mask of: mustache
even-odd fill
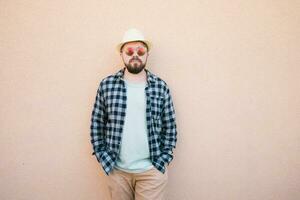
[[[138,58],[133,58],[128,61],[130,62],[135,61],[136,60],[140,62],[143,62]]]

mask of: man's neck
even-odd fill
[[[147,80],[147,75],[145,70],[143,69],[140,73],[136,74],[135,74],[128,72],[128,71],[125,67],[124,76],[124,80],[135,83],[145,83]]]

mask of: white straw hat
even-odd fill
[[[123,36],[122,42],[119,43],[116,48],[118,53],[120,53],[120,52],[122,45],[128,42],[137,41],[141,41],[147,44],[149,52],[152,46],[153,45],[149,42],[151,41],[145,40],[145,39],[142,33],[142,32],[137,29],[133,28],[131,28],[126,31]]]

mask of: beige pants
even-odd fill
[[[115,168],[113,170],[108,177],[108,186],[111,197],[112,200],[165,200],[165,193],[166,187],[168,180],[168,171],[167,166],[164,174],[158,170],[154,167],[142,173],[128,173]]]

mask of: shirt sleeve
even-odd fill
[[[107,114],[105,108],[105,102],[103,94],[102,86],[102,82],[100,82],[96,95],[92,113],[91,120],[90,130],[91,142],[93,148],[93,152],[92,155],[96,155],[98,162],[100,162],[100,158],[102,153],[104,152],[106,148],[105,133],[105,127],[107,119]]]
[[[165,96],[164,104],[162,114],[162,147],[161,152],[162,150],[161,158],[163,159],[164,163],[169,165],[170,163],[173,159],[173,149],[176,148],[177,136],[177,129],[176,122],[175,111],[172,98],[170,93],[170,89],[167,87],[166,91]]]

